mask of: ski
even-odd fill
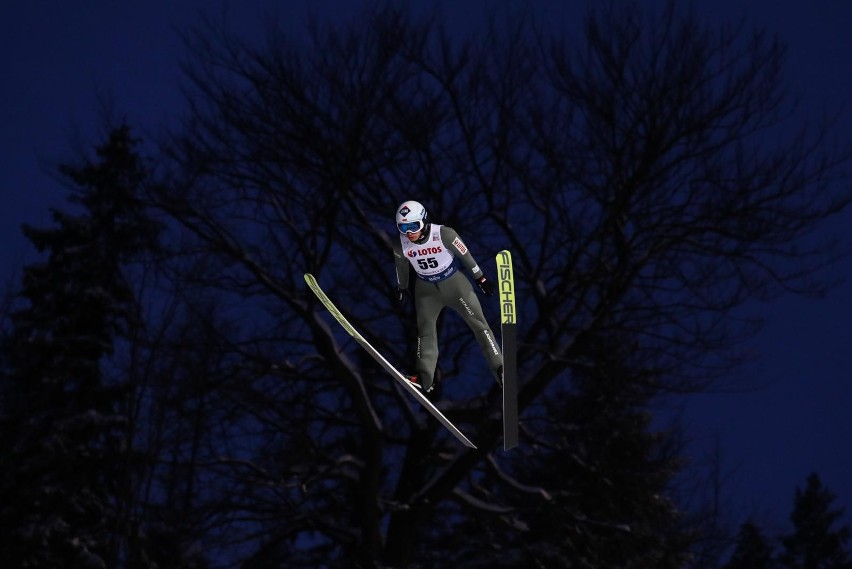
[[[517,382],[516,309],[512,259],[509,250],[503,250],[497,254],[496,259],[499,288],[499,296],[501,319],[501,331],[503,358],[503,414],[504,450],[508,450],[517,446],[519,437],[517,392],[518,394]]]
[[[359,344],[407,391],[416,399],[461,442],[466,446],[473,449],[477,448],[440,410],[374,348],[349,322],[320,287],[315,277],[309,273],[305,273],[304,278],[309,287],[331,314],[350,336]]]

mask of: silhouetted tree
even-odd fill
[[[45,259],[24,268],[20,300],[10,318],[11,328],[2,345],[3,359],[0,416],[0,460],[4,466],[0,475],[0,557],[9,567],[115,567],[127,554],[130,479],[136,458],[129,443],[127,383],[103,367],[120,338],[140,322],[138,308],[121,265],[153,245],[155,228],[145,216],[137,195],[146,173],[128,126],[113,129],[105,142],[96,149],[97,161],[59,167],[59,172],[72,190],[70,201],[81,207],[79,214],[53,210],[54,227],[45,230],[24,226],[24,232]]]
[[[782,82],[783,47],[760,33],[710,28],[672,6],[654,15],[620,5],[590,14],[582,44],[569,44],[576,34],[549,34],[520,19],[467,38],[453,38],[436,22],[414,22],[402,10],[382,7],[350,26],[314,28],[310,42],[302,45],[278,30],[257,47],[212,25],[188,35],[188,113],[166,145],[169,170],[155,202],[190,234],[181,251],[186,259],[205,259],[181,278],[216,294],[246,326],[210,328],[241,380],[213,385],[206,402],[226,419],[228,428],[206,433],[204,463],[214,489],[206,495],[211,529],[229,551],[253,551],[257,567],[288,557],[295,566],[439,566],[438,558],[459,557],[457,537],[474,519],[490,564],[504,543],[520,544],[549,519],[578,532],[538,543],[528,558],[578,565],[575,556],[618,564],[616,545],[634,553],[647,538],[646,559],[674,566],[689,534],[674,527],[678,508],[661,495],[677,461],[656,459],[661,444],[640,409],[661,393],[698,391],[724,376],[737,361],[735,347],[751,329],[733,317],[744,302],[788,292],[816,293],[822,289],[819,270],[835,251],[809,240],[824,219],[845,209],[851,193],[838,179],[846,157],[828,146],[821,132],[788,134],[795,108]],[[464,450],[335,327],[304,285],[301,273],[312,272],[361,332],[391,361],[405,368],[414,346],[413,315],[394,304],[391,252],[393,207],[412,196],[426,203],[433,220],[458,228],[488,272],[491,254],[509,247],[515,256],[521,342],[520,401],[525,428],[522,446],[509,456],[495,451],[500,441],[499,399],[466,332],[451,315],[442,324],[443,409],[476,440],[479,450]],[[590,378],[602,378],[610,342],[621,344],[614,383],[626,396],[597,420],[578,411],[598,408]],[[520,509],[514,489],[534,487],[537,513]],[[640,470],[635,486],[617,472],[616,455]],[[606,500],[583,500],[573,495],[580,487],[599,497],[610,483],[619,489]],[[576,455],[570,476],[560,475],[559,459]],[[618,528],[623,522],[642,531],[635,535]],[[472,554],[456,566],[477,566]],[[479,488],[486,476],[494,490]]]
[[[440,536],[448,543],[432,545],[451,565],[493,567],[593,567],[603,569],[628,567],[683,568],[693,536],[676,504],[667,496],[672,477],[680,470],[679,448],[672,445],[665,432],[654,432],[650,426],[652,417],[646,408],[651,389],[628,374],[631,345],[614,338],[585,339],[588,357],[597,364],[576,372],[573,391],[560,393],[547,400],[540,415],[529,418],[531,428],[551,433],[547,444],[519,460],[510,460],[503,472],[494,465],[471,490],[471,501],[502,504],[502,525],[488,520],[497,512],[468,513],[453,536]],[[432,566],[440,563],[435,554]]]
[[[135,557],[140,567],[203,569],[216,557],[208,554],[206,543],[215,542],[216,537],[209,527],[209,516],[220,518],[226,513],[212,514],[204,508],[204,496],[229,481],[210,476],[205,466],[220,449],[210,449],[207,444],[217,439],[206,435],[210,432],[229,429],[226,406],[217,403],[213,386],[226,381],[240,381],[241,373],[228,364],[228,351],[210,340],[212,324],[228,325],[218,317],[222,310],[181,283],[165,278],[160,274],[149,292],[158,297],[149,308],[145,328],[129,340],[129,351],[121,367],[135,391],[132,419],[134,448],[141,459],[134,479],[133,494],[136,505],[133,518]],[[221,338],[221,329],[214,336]]]
[[[794,528],[792,533],[781,538],[783,549],[779,557],[782,566],[788,569],[852,569],[852,562],[846,545],[850,535],[850,528],[845,525],[835,526],[843,515],[843,510],[832,506],[837,496],[825,487],[817,474],[813,473],[808,478],[804,489],[796,488],[794,507],[790,517]]]
[[[735,550],[728,562],[724,565],[723,569],[773,569],[777,567],[773,554],[773,548],[770,542],[766,539],[758,526],[751,521],[747,521],[741,525],[737,539]]]

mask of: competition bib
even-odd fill
[[[403,254],[412,265],[419,278],[431,282],[444,280],[456,272],[458,266],[454,256],[444,245],[440,236],[441,225],[431,224],[429,238],[422,244],[412,243],[405,235],[400,236]]]

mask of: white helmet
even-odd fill
[[[404,202],[397,208],[396,215],[396,222],[399,232],[403,234],[410,233],[415,233],[423,230],[427,222],[427,213],[425,207],[417,201],[410,200]]]

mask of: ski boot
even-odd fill
[[[423,381],[419,374],[414,374],[412,375],[407,375],[405,376],[408,381],[416,387],[425,393],[429,393],[434,389],[435,383],[432,381],[427,382]]]

